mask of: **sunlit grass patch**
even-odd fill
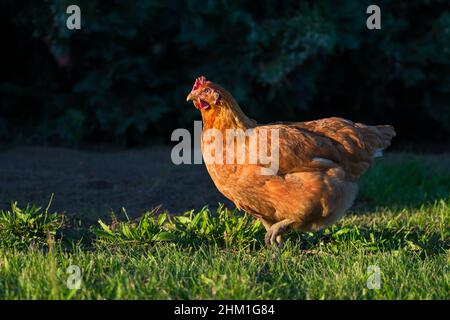
[[[126,217],[125,221],[118,220],[114,215],[111,225],[108,225],[101,220],[98,221],[99,226],[93,226],[91,229],[96,237],[95,241],[99,243],[108,244],[151,244],[160,241],[165,241],[173,239],[173,235],[165,229],[167,229],[165,223],[168,218],[168,213],[163,213],[156,216],[156,211],[151,211],[144,213],[138,220],[130,220],[124,208],[122,211]]]
[[[99,219],[99,225],[91,228],[96,237],[96,241],[105,244],[117,244],[121,243],[132,244],[152,244],[163,241],[170,241],[182,245],[196,245],[207,243],[225,247],[235,246],[241,248],[259,244],[264,234],[261,223],[246,214],[239,213],[235,210],[230,210],[219,204],[217,210],[213,211],[206,207],[196,213],[193,209],[178,216],[171,216],[166,212],[158,214],[156,211],[148,212],[136,220],[130,220],[124,211],[126,220],[121,221],[114,217],[112,222],[109,226]]]
[[[22,247],[34,244],[46,244],[49,238],[50,237],[54,237],[62,225],[63,221],[63,217],[56,213],[50,213],[49,210],[50,202],[46,209],[30,204],[21,210],[16,202],[11,203],[11,207],[10,210],[0,210],[0,246],[16,247],[17,246]]]
[[[56,243],[51,250],[36,246],[11,249],[0,247],[0,297],[9,299],[183,299],[445,299],[448,293],[449,255],[449,201],[442,200],[416,209],[392,210],[388,208],[362,215],[349,215],[337,224],[317,233],[292,234],[282,249],[250,245],[262,230],[256,227],[248,217],[237,216],[233,226],[218,225],[222,218],[233,212],[220,207],[217,212],[204,209],[198,212],[189,212],[182,216],[190,219],[181,219],[182,227],[173,221],[174,217],[147,213],[135,221],[114,222],[110,225],[99,226],[101,232],[96,234],[93,246],[75,245],[69,248],[62,243]],[[82,285],[78,291],[67,287],[68,276],[67,268],[74,265],[81,269]],[[379,267],[381,283],[379,289],[370,289],[367,285],[371,266]],[[158,240],[157,235],[163,232],[172,232],[169,240]],[[231,230],[235,230],[231,239],[225,236]]]

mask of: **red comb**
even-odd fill
[[[203,76],[201,76],[197,78],[192,89],[192,90],[196,90],[197,89],[203,84],[206,82],[206,78]]]

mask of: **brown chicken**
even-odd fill
[[[209,173],[218,190],[234,203],[239,208],[244,210],[262,222],[267,232],[265,238],[266,245],[275,244],[281,245],[283,233],[290,230],[307,231],[316,231],[338,220],[352,204],[357,193],[357,179],[371,166],[374,157],[381,155],[381,151],[389,146],[391,140],[395,135],[393,127],[386,125],[371,126],[335,117],[306,122],[280,123],[260,125],[246,116],[231,94],[217,84],[200,77],[196,81],[186,100],[192,100],[196,108],[200,110],[203,122],[202,141],[202,150],[204,159],[206,153],[217,156],[221,149],[206,149],[214,140],[221,139],[224,146],[229,146],[233,141],[231,161],[205,161]],[[263,131],[278,132],[277,142],[271,134],[267,133],[266,149],[272,151],[271,147],[276,141],[278,148],[278,169],[271,174],[262,174],[261,168],[270,166],[260,161],[255,163],[250,161],[248,156],[243,160],[238,158],[237,148],[244,147],[246,153],[250,152],[250,138],[240,139],[227,139],[227,129],[241,130],[249,130],[258,134]],[[209,134],[207,129],[216,129],[222,133],[222,137]],[[222,148],[224,160],[227,148]],[[263,148],[258,144],[258,150]]]

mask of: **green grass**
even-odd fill
[[[158,214],[154,211],[146,213],[136,221],[130,221],[124,209],[125,221],[120,221],[114,216],[110,226],[99,220],[99,226],[94,226],[90,229],[96,236],[95,242],[103,244],[114,245],[152,244],[171,241],[181,246],[194,246],[206,243],[227,247],[238,247],[242,249],[259,245],[264,233],[261,223],[246,215],[228,209],[220,204],[214,213],[205,206],[200,212],[189,211],[179,216],[171,216],[167,213]]]
[[[359,200],[365,200],[373,206],[378,205],[401,207],[406,207],[417,206],[435,199],[439,199],[448,197],[450,192],[450,159],[438,157],[422,157],[409,154],[393,156],[391,161],[377,161],[373,167],[365,174],[361,178],[360,185],[361,191],[359,195]]]
[[[358,212],[351,213],[335,225],[316,233],[291,234],[282,250],[263,246],[264,231],[261,225],[245,214],[229,210],[221,206],[216,211],[205,208],[199,212],[191,211],[176,217],[166,213],[147,212],[135,220],[129,220],[125,210],[111,221],[99,223],[80,233],[61,222],[59,216],[31,206],[21,210],[14,204],[11,210],[0,212],[0,299],[448,299],[449,288],[450,208],[449,186],[450,169],[445,162],[428,157],[410,156],[399,156],[379,161],[361,182],[361,200],[356,206]],[[73,274],[66,269],[72,265],[79,266],[82,276],[82,282],[79,290],[67,288],[67,282]],[[370,278],[369,266],[379,267],[381,282],[379,289],[368,289],[367,282]]]
[[[49,207],[51,203],[51,198],[49,204],[45,210],[34,205],[27,205],[25,209],[21,209],[17,206],[17,202],[12,202],[10,211],[0,210],[0,245],[7,247],[24,247],[30,244],[37,244],[45,242],[50,237],[54,237],[61,226],[63,222],[63,217],[55,213],[49,213]]]

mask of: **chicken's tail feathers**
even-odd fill
[[[381,148],[384,149],[390,146],[391,142],[391,141],[396,135],[395,131],[393,127],[389,125],[378,125],[377,127],[376,125],[377,132],[378,131],[381,138],[381,142],[382,144]]]
[[[359,127],[363,134],[366,147],[373,157],[379,157],[383,155],[382,151],[390,146],[392,138],[395,137],[396,134],[393,127],[389,125],[384,125],[370,126],[358,123],[356,127]]]

